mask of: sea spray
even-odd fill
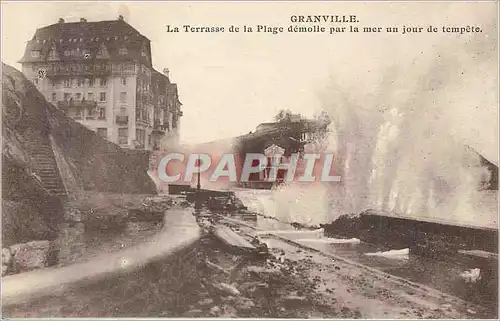
[[[392,82],[383,81],[378,91],[385,100],[350,89],[359,96],[366,98],[363,105],[345,96],[345,91],[331,91],[337,104],[328,111],[333,120],[332,124],[329,149],[334,149],[341,160],[337,163],[343,184],[330,187],[332,213],[360,212],[369,208],[408,216],[434,218],[456,222],[474,222],[489,225],[496,223],[496,214],[485,216],[476,210],[480,183],[489,174],[480,165],[478,155],[464,144],[464,140],[456,136],[456,110],[461,104],[453,106],[448,103],[450,95],[461,88],[460,78],[450,70],[450,65],[458,68],[459,64],[449,59],[445,62],[437,60],[427,64],[417,59],[412,64],[426,66],[428,70],[422,69],[415,73],[415,66],[407,70],[401,66],[399,73],[390,72]]]
[[[400,55],[405,61],[394,62],[378,75],[357,75],[356,80],[366,76],[368,80],[352,85],[345,79],[333,79],[322,97],[324,108],[331,120],[326,150],[335,153],[334,169],[342,178],[342,182],[309,186],[291,184],[276,189],[260,199],[260,211],[284,221],[310,224],[327,223],[346,213],[359,213],[367,209],[418,218],[430,218],[453,223],[493,226],[497,226],[497,212],[496,191],[480,191],[480,187],[490,174],[481,164],[478,152],[497,165],[497,136],[498,100],[496,88],[498,77],[491,69],[491,57],[496,56],[496,36],[491,34],[489,39],[478,39],[481,35],[472,36],[469,42],[482,45],[474,48],[464,45],[464,50],[451,55],[444,40],[441,47],[431,44],[425,47],[425,53],[413,56]]]

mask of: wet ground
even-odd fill
[[[401,282],[386,280],[384,276],[373,274],[341,261],[333,260],[316,252],[311,252],[275,239],[269,241],[271,255],[267,257],[255,257],[228,251],[216,239],[205,237],[198,242],[166,258],[152,261],[139,270],[127,271],[94,281],[83,280],[66,287],[61,291],[5,306],[4,315],[11,317],[147,317],[261,317],[294,318],[461,318],[469,316],[468,308],[462,301],[448,298],[431,292],[427,293]],[[239,232],[245,232],[245,227],[241,227]]]
[[[412,281],[460,298],[466,301],[483,306],[488,311],[488,315],[495,316],[498,308],[496,284],[486,284],[479,282],[466,282],[460,274],[482,266],[473,260],[466,260],[461,256],[443,258],[442,260],[423,257],[409,253],[408,249],[396,249],[362,242],[357,239],[331,238],[324,237],[322,229],[299,229],[289,224],[283,223],[271,218],[232,215],[234,219],[243,220],[247,224],[261,230],[260,234],[263,238],[267,234],[273,234],[333,256],[339,257],[368,266],[392,275]],[[400,250],[405,254],[395,255],[369,255],[384,252]]]
[[[312,233],[305,231],[300,232],[294,227],[271,218],[261,217],[254,219],[241,217],[257,228],[276,234],[276,230],[282,230],[277,233],[285,238],[330,254],[358,262],[396,276],[402,277],[411,281],[426,285],[444,292],[485,307],[490,311],[492,315],[496,315],[498,310],[498,275],[497,263],[493,262],[494,267],[493,275],[488,275],[477,282],[466,282],[460,274],[473,269],[491,269],[491,264],[485,265],[483,260],[466,257],[462,255],[429,258],[411,253],[403,256],[370,256],[365,254],[398,250],[404,250],[400,248],[391,248],[362,242],[338,243],[331,239],[324,238],[319,230]],[[236,193],[250,208],[266,212],[262,208],[268,202],[273,202],[276,191],[262,190],[237,189]],[[496,226],[496,215],[490,213],[496,213],[496,198],[495,191],[485,191],[483,196],[489,201],[484,204],[489,206],[484,218],[473,223],[487,227]],[[455,218],[446,218],[452,223]],[[286,230],[293,231],[288,234]]]

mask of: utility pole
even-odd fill
[[[200,154],[198,157],[198,168],[197,187],[196,192],[195,207],[195,211],[198,215],[200,211],[202,206],[201,197],[201,189],[200,176],[201,172],[200,168],[201,164]]]
[[[201,163],[200,154],[198,157],[198,175],[197,188],[197,192],[199,192],[201,187],[200,180],[200,176],[201,172],[200,167],[201,169]]]

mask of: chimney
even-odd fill
[[[119,15],[118,18],[119,21],[124,21],[124,19],[123,15]]]
[[[88,21],[84,18],[80,18],[80,22],[82,23],[86,23]]]
[[[59,24],[61,24],[65,23],[65,20],[62,18],[59,18],[59,22],[58,20]]]
[[[163,74],[167,77],[169,78],[169,69],[168,68],[164,68],[163,70]]]

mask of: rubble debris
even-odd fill
[[[230,228],[226,226],[222,225],[216,225],[214,231],[214,235],[218,238],[225,244],[233,248],[237,248],[246,251],[257,251],[256,247],[242,237],[236,233]]]
[[[470,270],[462,272],[460,275],[465,281],[467,283],[475,283],[480,280],[481,280],[481,271],[479,268],[475,268]]]
[[[6,248],[3,248],[2,251],[2,276],[7,275],[12,269],[12,255],[10,249]]]
[[[210,314],[214,316],[218,316],[222,311],[222,310],[219,306],[215,306],[210,309]]]
[[[408,260],[409,258],[409,248],[404,248],[406,249],[394,250],[384,251],[380,251],[372,253],[364,253],[364,255],[369,256],[376,256],[388,258],[403,260]]]
[[[227,283],[223,283],[223,282],[221,283],[213,284],[213,286],[217,289],[221,291],[229,294],[235,296],[240,296],[241,294],[241,292],[233,285]]]
[[[9,248],[2,248],[2,264],[5,265],[9,266],[11,264],[12,260],[12,254]]]
[[[471,309],[467,309],[467,312],[471,314],[476,314],[477,312],[476,311]]]
[[[210,298],[205,298],[198,302],[199,305],[204,306],[209,306],[213,304],[214,302],[214,300]]]
[[[228,318],[229,317],[233,317],[237,316],[237,310],[233,307],[229,305],[223,305],[222,308],[222,313],[218,315],[220,316],[218,317],[224,317]]]
[[[231,273],[222,267],[212,262],[207,259],[206,258],[205,263],[207,266],[208,267],[215,271],[220,272],[226,274],[227,274]]]
[[[245,297],[240,297],[236,299],[235,303],[236,309],[245,311],[248,310],[249,310],[255,307],[255,305],[254,301],[249,298]]]
[[[294,295],[289,295],[285,297],[284,296],[283,301],[286,303],[290,305],[298,304],[302,304],[307,300],[306,297],[302,296]]]
[[[278,269],[274,268],[269,268],[258,266],[249,266],[244,269],[244,270],[251,275],[253,275],[258,277],[262,277],[264,275],[268,275],[266,276],[273,275],[279,275],[280,273],[280,271]]]
[[[184,316],[187,317],[200,317],[198,316],[203,315],[203,311],[200,309],[192,309],[184,313]]]

